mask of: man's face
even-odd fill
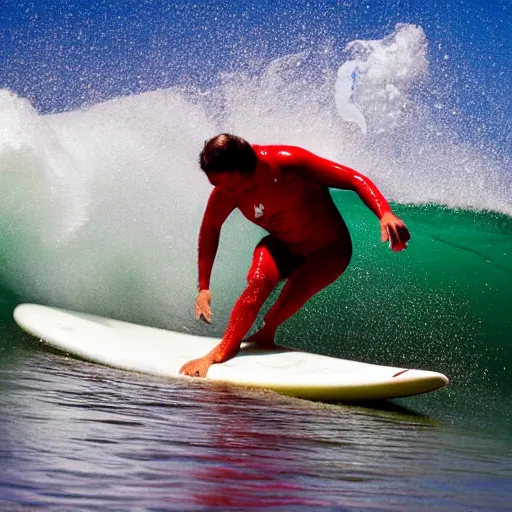
[[[246,184],[246,180],[244,176],[238,171],[234,171],[232,172],[221,172],[207,173],[207,177],[212,185],[221,189],[226,193],[230,195],[235,195],[239,193],[243,188]]]

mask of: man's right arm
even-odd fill
[[[234,200],[219,189],[214,189],[209,198],[203,218],[199,234],[198,253],[198,271],[199,293],[198,299],[196,303],[196,315],[198,319],[203,316],[208,323],[211,316],[209,305],[211,298],[209,290],[210,286],[210,279],[213,266],[219,243],[221,227],[227,218],[236,207]]]

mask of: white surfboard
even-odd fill
[[[445,386],[448,382],[447,376],[436,372],[381,366],[295,351],[280,350],[268,351],[242,346],[240,354],[225,363],[212,365],[208,371],[207,378],[211,380],[273,390],[280,393],[308,399],[324,401],[363,401],[403,397],[429,392]],[[218,339],[201,337],[137,325],[116,320],[32,304],[23,304],[16,307],[14,317],[19,326],[29,333],[58,349],[87,360],[127,370],[175,378],[191,378],[179,375],[179,370],[184,363],[205,354],[219,343]]]

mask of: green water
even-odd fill
[[[447,373],[455,386],[476,386],[499,392],[512,391],[512,218],[495,213],[454,210],[434,205],[394,205],[394,211],[407,223],[413,238],[407,251],[395,255],[377,239],[378,225],[375,218],[353,193],[337,193],[335,199],[350,228],[354,245],[354,255],[349,269],[336,283],[316,296],[279,331],[279,342],[329,354],[375,362],[433,369]]]

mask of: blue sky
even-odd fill
[[[463,121],[461,128],[470,132],[483,123],[488,124],[488,137],[495,140],[507,153],[512,154],[510,122],[512,115],[512,0],[434,0],[427,2],[420,0],[319,1],[299,2],[291,0],[227,1],[222,0],[166,2],[162,0],[116,1],[0,0],[0,85],[28,98],[43,113],[68,110],[121,95],[136,93],[177,84],[191,84],[205,87],[214,84],[220,71],[246,69],[258,62],[262,64],[287,53],[330,47],[329,64],[335,69],[343,60],[343,47],[350,40],[381,38],[393,30],[396,23],[414,23],[422,26],[428,38],[431,75],[438,77],[431,86],[449,92],[450,105],[461,111]]]

